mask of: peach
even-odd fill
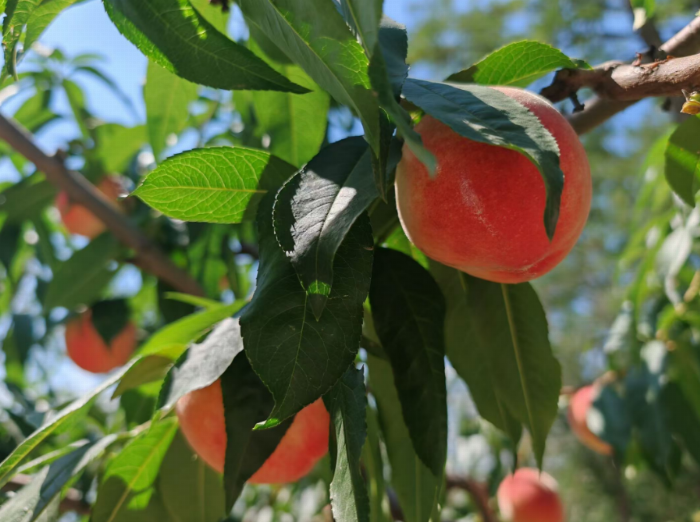
[[[60,192],[57,197],[55,203],[58,209],[65,227],[70,233],[85,236],[91,239],[96,237],[105,231],[106,227],[103,222],[96,217],[91,212],[81,205],[72,203],[65,192]],[[105,175],[97,185],[97,189],[111,201],[117,201],[124,191],[122,185],[117,176]]]
[[[315,465],[328,452],[328,444],[330,417],[321,399],[299,411],[275,450],[248,482],[259,484],[295,482],[309,473]],[[227,441],[221,383],[219,379],[210,386],[191,392],[180,399],[176,405],[176,413],[180,422],[181,430],[193,449],[207,464],[220,473],[224,471],[225,456]]]
[[[497,497],[499,509],[504,519],[510,522],[564,522],[564,517],[563,507],[557,491],[557,484],[554,478],[546,473],[530,468],[522,468],[504,479],[499,486],[497,493]]]
[[[588,425],[588,415],[592,405],[598,394],[598,390],[594,385],[589,385],[581,388],[571,396],[568,411],[568,420],[572,430],[582,443],[592,450],[603,455],[612,455],[613,449],[611,445],[601,439],[591,431]]]
[[[509,149],[476,142],[461,136],[433,117],[426,115],[416,127],[425,145],[436,157],[438,164],[436,177],[431,179],[426,168],[405,145],[396,176],[397,204],[402,225],[410,240],[428,256],[444,264],[483,279],[503,283],[517,283],[532,280],[552,270],[573,248],[585,225],[590,208],[592,187],[589,165],[585,151],[574,130],[566,120],[549,102],[535,94],[517,88],[500,87],[496,88],[529,109],[553,135],[559,145],[561,156],[560,163],[565,179],[557,227],[552,241],[547,237],[543,220],[546,198],[545,186],[539,171],[524,155]]]
[[[65,331],[65,341],[68,354],[75,364],[87,371],[94,373],[105,373],[123,365],[129,360],[136,347],[136,327],[132,322],[128,322],[118,335],[113,338],[108,346],[92,323],[91,311],[89,310],[67,323]]]

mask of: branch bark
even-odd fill
[[[141,268],[171,284],[175,288],[181,292],[201,296],[205,295],[199,284],[186,272],[177,267],[144,233],[108,202],[100,192],[80,174],[66,168],[62,162],[45,154],[34,142],[32,135],[16,123],[0,115],[0,139],[6,141],[10,147],[33,163],[39,171],[43,172],[50,183],[67,193],[70,198],[86,208],[102,221],[120,242],[134,250]]]
[[[586,110],[571,115],[567,118],[579,135],[589,132],[615,115],[633,105],[642,98],[656,96],[679,95],[681,88],[691,89],[700,86],[700,56],[691,56],[700,51],[700,17],[696,17],[685,27],[661,46],[660,50],[668,55],[678,57],[688,57],[673,59],[652,68],[651,63],[636,67],[631,65],[618,65],[614,67],[609,63],[580,75],[557,74],[552,85],[546,88],[543,96],[548,97],[547,93],[554,97],[556,93],[565,91],[578,83],[575,91],[582,87],[599,88],[598,96],[586,102]],[[678,70],[683,66],[690,67],[690,70]]]
[[[499,522],[489,504],[489,494],[487,489],[484,485],[466,477],[451,475],[446,475],[446,485],[447,489],[460,489],[466,491],[470,496],[479,511],[483,522]]]

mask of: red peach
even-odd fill
[[[515,100],[535,114],[556,139],[561,153],[560,163],[565,179],[557,227],[552,242],[548,239],[543,222],[546,197],[545,186],[539,171],[524,155],[509,149],[476,142],[461,136],[433,117],[426,115],[416,127],[427,149],[435,155],[438,163],[436,178],[431,179],[426,168],[405,145],[397,171],[396,182],[398,210],[404,230],[413,243],[427,255],[437,261],[483,279],[503,283],[517,283],[532,280],[552,270],[571,251],[583,229],[590,209],[592,186],[589,166],[585,151],[572,127],[549,102],[535,94],[517,88],[500,87],[495,88]]]
[[[328,442],[330,417],[321,399],[299,411],[275,450],[248,482],[259,484],[295,482],[309,473],[315,465],[328,452]],[[176,405],[176,412],[184,435],[195,452],[210,466],[223,474],[227,441],[221,384],[219,379],[210,386],[191,392],[180,399]]]
[[[594,451],[603,455],[610,455],[614,452],[611,445],[601,439],[591,431],[588,425],[587,419],[589,411],[598,394],[598,390],[592,385],[580,388],[570,399],[568,411],[568,419],[572,430],[582,443]]]
[[[65,335],[66,346],[69,357],[81,368],[92,373],[105,373],[126,363],[130,358],[136,347],[136,326],[129,321],[118,335],[114,337],[108,347],[92,323],[91,312],[89,310],[69,322],[66,326]]]
[[[564,522],[564,517],[563,507],[557,491],[557,484],[554,478],[546,473],[530,468],[522,468],[504,479],[498,488],[497,495],[499,509],[504,519],[510,522]]]
[[[55,203],[58,209],[65,227],[72,234],[78,234],[87,237],[91,239],[98,236],[106,230],[105,224],[83,206],[72,203],[65,192],[60,192],[57,197]],[[123,188],[117,176],[105,175],[97,185],[97,189],[106,196],[108,200],[116,202],[123,193]]]

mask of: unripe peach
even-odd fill
[[[500,513],[505,520],[511,522],[564,522],[564,517],[563,507],[557,491],[557,484],[553,477],[543,472],[529,468],[522,468],[504,479],[498,488],[497,497]]]
[[[557,227],[552,241],[548,240],[543,221],[546,198],[545,186],[539,171],[525,156],[513,150],[476,142],[461,136],[433,117],[426,115],[416,127],[427,149],[435,155],[438,163],[436,178],[431,179],[426,168],[406,145],[397,170],[396,181],[398,210],[404,230],[413,243],[427,255],[437,261],[483,279],[504,283],[517,283],[532,280],[552,270],[573,248],[584,227],[590,208],[592,188],[590,170],[585,151],[573,129],[562,115],[544,99],[532,93],[517,88],[497,87],[500,91],[515,100],[535,114],[556,139],[561,153],[560,165],[564,174],[564,185]]]
[[[136,347],[136,327],[132,322],[128,322],[122,330],[112,340],[108,347],[92,322],[92,315],[90,309],[68,323],[65,330],[65,341],[68,354],[75,364],[87,371],[94,373],[105,373],[126,363],[130,358]]]
[[[606,442],[602,440],[589,429],[588,424],[588,415],[593,403],[596,399],[599,391],[592,385],[580,388],[570,399],[568,411],[568,419],[572,430],[582,443],[594,451],[604,455],[610,455],[614,452],[612,446]]]
[[[274,451],[248,482],[259,484],[295,482],[309,473],[315,465],[328,452],[328,442],[330,417],[321,398],[299,412]],[[208,464],[218,472],[223,473],[227,440],[221,384],[219,379],[210,386],[191,392],[180,399],[176,405],[176,411],[182,431],[194,451]]]
[[[78,234],[87,237],[91,239],[99,235],[106,230],[106,226],[86,208],[81,205],[72,203],[65,192],[60,192],[57,197],[55,203],[58,209],[65,227],[72,234]],[[97,186],[98,190],[105,195],[108,200],[116,202],[123,193],[123,188],[117,176],[106,175],[100,181]]]

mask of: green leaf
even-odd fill
[[[444,361],[445,351],[443,328],[445,317],[445,301],[435,280],[420,264],[404,254],[390,249],[380,248],[375,252],[370,298],[375,329],[391,364],[404,418],[417,454],[436,477],[442,477],[447,451],[447,404]]]
[[[662,341],[654,340],[645,344],[641,351],[642,365],[630,369],[625,378],[625,397],[629,414],[644,456],[651,467],[667,485],[671,484],[680,467],[680,450],[670,431],[665,406],[662,400],[662,390],[665,379],[667,349]]]
[[[455,86],[412,79],[405,82],[403,93],[407,99],[435,118],[446,124],[459,134],[474,141],[503,147],[514,150],[526,156],[539,170],[544,180],[547,196],[544,218],[545,228],[549,238],[553,237],[559,215],[559,209],[564,177],[559,162],[559,148],[557,142],[536,116],[519,103],[493,88],[475,85],[465,85]]]
[[[612,386],[604,386],[592,405],[587,415],[587,418],[596,417],[603,419],[602,426],[590,425],[589,429],[604,441],[610,444],[614,449],[616,455],[624,456],[631,438],[631,426],[625,402],[618,394]]]
[[[538,462],[542,462],[547,434],[557,414],[557,407],[561,385],[561,367],[553,355],[549,340],[546,316],[537,295],[530,284],[504,285],[481,280],[431,262],[431,269],[448,299],[449,311],[446,333],[448,341],[448,357],[469,387],[481,415],[507,433],[517,442],[519,430],[513,418],[528,427],[533,443],[534,452]]]
[[[110,124],[101,125],[95,129],[97,148],[96,156],[101,163],[105,173],[121,173],[125,171],[133,158],[143,146],[147,139],[146,128],[144,125],[129,128],[118,124]]]
[[[549,45],[535,41],[525,40],[509,44],[495,51],[467,69],[449,76],[446,81],[458,83],[474,83],[484,85],[494,85],[524,87],[551,72],[562,68],[567,69],[590,68],[579,62],[574,61],[559,50]]]
[[[369,495],[370,509],[370,522],[389,522],[391,519],[387,511],[388,503],[386,492],[384,477],[384,466],[380,442],[380,433],[379,424],[375,410],[368,406],[366,410],[367,430],[367,439],[363,448],[362,455],[362,461],[365,467],[367,478],[367,487]]]
[[[206,309],[218,308],[222,304],[218,301],[214,300],[177,292],[165,292],[165,298],[171,300]],[[239,301],[239,304],[243,305],[244,303]]]
[[[56,196],[57,191],[52,184],[45,180],[43,174],[33,174],[8,188],[0,193],[0,213],[6,214],[8,222],[19,223],[38,215],[41,211],[52,203]]]
[[[243,349],[243,344],[238,320],[229,318],[222,321],[202,343],[193,345],[177,362],[172,368],[168,374],[161,390],[158,402],[158,409],[170,408],[183,396],[195,390],[204,388],[214,383],[232,363],[234,359]]]
[[[22,442],[15,449],[0,465],[0,487],[6,484],[15,472],[23,460],[45,440],[51,435],[75,425],[86,413],[96,396],[117,382],[128,369],[128,365],[106,380],[97,388],[85,396],[73,402],[63,409],[46,424],[39,428]]]
[[[140,0],[103,0],[108,14],[121,33],[142,51],[149,58],[163,67],[189,81],[215,88],[230,90],[260,89],[306,93],[306,89],[292,83],[272,69],[243,46],[232,41],[217,30],[186,0],[151,0],[144,2]]]
[[[227,30],[230,13],[223,10],[221,6],[210,3],[209,0],[189,0],[190,4],[212,25],[220,32],[223,34],[227,34]]]
[[[110,234],[106,233],[93,240],[84,248],[74,253],[73,256],[58,266],[48,287],[44,303],[45,308],[49,309],[61,306],[71,310],[83,304],[91,304],[102,292],[114,275],[114,271],[110,270],[109,266],[121,251],[121,247],[115,237]]]
[[[273,41],[319,85],[340,103],[349,106],[361,119],[368,142],[377,155],[380,148],[380,115],[377,101],[372,92],[367,71],[368,60],[359,44],[333,3],[326,0],[242,0],[237,3],[249,22]]]
[[[119,397],[128,391],[153,382],[162,381],[165,377],[173,364],[173,358],[170,350],[165,350],[162,355],[156,354],[143,356],[136,359],[120,381],[112,396],[113,399]]]
[[[64,90],[75,119],[75,121],[81,131],[82,137],[86,140],[90,140],[92,137],[90,130],[87,123],[91,116],[87,110],[85,104],[85,96],[83,91],[79,85],[68,79],[63,79],[61,84]]]
[[[633,30],[637,31],[643,27],[647,22],[650,19],[654,16],[656,9],[656,4],[655,0],[630,0],[630,4],[633,10],[633,14],[634,18],[633,23]]]
[[[291,416],[326,393],[342,376],[358,353],[362,324],[362,305],[367,296],[371,274],[372,252],[372,239],[368,218],[359,218],[336,253],[334,265],[334,284],[321,319],[316,322],[311,311],[307,294],[299,282],[293,267],[278,244],[274,234],[271,216],[272,198],[268,196],[259,207],[258,226],[260,241],[260,261],[256,291],[251,302],[241,317],[241,326],[246,352],[253,368],[273,394],[275,406],[266,425],[270,427]]]
[[[484,319],[480,313],[473,314],[474,308],[480,306],[470,298],[468,275],[430,260],[430,268],[445,297],[447,305],[445,328],[446,353],[451,363],[461,378],[467,383],[470,393],[481,416],[509,435],[515,445],[519,441],[522,430],[521,422],[510,412],[506,401],[498,390],[498,382],[494,379],[502,379],[496,373],[496,368],[492,368],[498,359],[498,355],[490,353],[490,343],[480,344],[477,331],[478,323]]]
[[[212,469],[200,458],[193,452],[183,435],[178,430],[161,464],[158,485],[165,508],[178,522],[218,522],[225,517],[224,504],[224,490],[221,476]]]
[[[334,520],[338,522],[369,522],[370,509],[367,488],[360,469],[360,460],[367,433],[366,416],[367,404],[363,371],[350,366],[341,379],[324,397],[324,403],[330,414],[334,434],[335,446],[337,453],[331,457],[335,464],[333,478],[330,487],[330,497]]]
[[[42,129],[45,125],[60,117],[49,109],[49,102],[46,91],[38,91],[35,95],[26,100],[14,114],[12,118],[19,123],[32,133],[36,133]]]
[[[38,41],[41,35],[46,29],[62,11],[81,0],[44,0],[32,13],[27,22],[26,34],[24,44],[24,49],[28,50],[34,42]]]
[[[382,16],[383,4],[383,0],[340,0],[340,4],[344,18],[359,37],[359,38],[366,50],[367,55],[371,56],[379,39],[379,27]]]
[[[397,494],[406,522],[440,522],[438,503],[443,479],[435,477],[431,470],[425,465],[415,452],[412,442],[401,411],[402,406],[395,386],[393,372],[389,363],[370,355],[367,359],[370,379],[370,388],[378,406],[379,418],[391,470],[391,482]]]
[[[665,177],[673,190],[686,204],[695,207],[695,196],[700,186],[700,117],[690,117],[681,124],[671,136],[668,142],[665,154]]]
[[[674,382],[670,382],[662,388],[660,398],[662,408],[666,413],[669,425],[672,431],[680,437],[685,447],[692,456],[696,463],[700,463],[700,419],[678,384]]]
[[[171,217],[183,220],[216,223],[237,223],[254,217],[257,205],[266,192],[279,188],[296,170],[293,166],[266,152],[239,147],[216,147],[189,151],[171,157],[160,164],[133,193],[155,209]]]
[[[170,418],[157,423],[131,441],[109,464],[102,478],[91,518],[91,522],[111,522],[128,518],[132,511],[140,511],[147,507],[155,490],[155,484],[161,464],[178,428],[177,418]]]
[[[2,42],[4,50],[5,65],[2,73],[17,77],[16,64],[16,48],[19,42],[24,27],[32,14],[41,4],[42,0],[8,0],[5,11],[5,18],[3,22],[3,37]]]
[[[197,96],[197,86],[183,79],[149,60],[144,91],[144,100],[146,107],[146,115],[149,140],[155,156],[157,159],[161,157],[169,136],[173,134],[177,135],[186,127],[189,114],[189,105]]]
[[[116,440],[116,435],[108,435],[98,441],[86,444],[51,463],[35,476],[29,484],[23,488],[0,508],[0,519],[4,522],[32,522],[41,518],[56,501],[60,501],[60,497],[64,487],[75,477],[82,472],[89,463],[96,458],[111,444]]]
[[[275,234],[280,244],[289,258],[308,294],[308,300],[316,320],[321,317],[333,283],[333,263],[337,251],[350,229],[358,218],[378,195],[372,176],[371,152],[362,137],[350,137],[325,147],[320,153],[282,187],[276,196],[273,214]]]
[[[281,65],[270,63],[273,68],[294,82],[307,88],[310,92],[302,96],[294,94],[269,91],[254,91],[252,95],[260,132],[270,135],[270,152],[280,158],[297,167],[301,167],[314,156],[325,139],[327,124],[327,115],[330,105],[330,97],[299,67],[291,64]],[[263,51],[252,49],[259,55]]]
[[[259,469],[275,450],[291,424],[292,418],[271,429],[253,431],[254,426],[268,417],[273,407],[273,399],[266,387],[252,369],[248,360],[244,355],[239,355],[226,370],[221,378],[227,441],[224,471],[224,479],[226,498],[226,511],[229,511],[239,496],[246,481]]]
[[[241,309],[244,303],[237,301],[229,305],[223,305],[188,316],[166,326],[153,335],[139,350],[140,355],[156,354],[166,349],[173,359],[178,358],[185,350],[188,343],[197,339],[206,333],[216,324],[231,316]]]

